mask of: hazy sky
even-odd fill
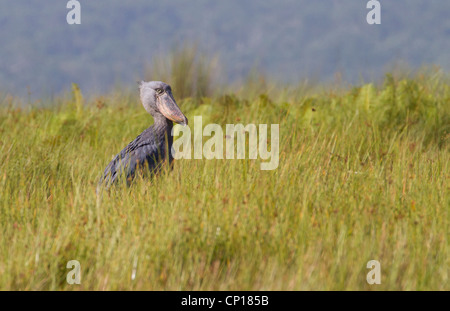
[[[72,82],[78,82],[84,92],[106,91],[118,83],[130,85],[144,76],[144,68],[155,55],[167,52],[175,45],[185,42],[197,42],[203,51],[219,55],[223,68],[222,74],[227,81],[244,77],[252,67],[257,66],[270,76],[287,81],[293,81],[307,77],[323,80],[330,80],[336,72],[341,72],[347,80],[355,82],[362,78],[367,80],[379,77],[397,63],[408,63],[413,69],[422,65],[436,64],[448,71],[450,67],[449,55],[450,47],[450,1],[433,0],[381,1],[381,25],[367,25],[366,16],[369,11],[364,0],[281,1],[235,0],[193,0],[189,1],[175,0],[153,1],[144,0],[124,1],[115,0],[93,1],[81,1],[81,25],[67,25],[66,18],[68,11],[65,0],[28,1],[24,0],[0,0],[0,91],[25,95],[27,87],[33,95],[58,93],[69,88]]]

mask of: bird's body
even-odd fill
[[[167,159],[171,165],[173,158],[170,152],[173,140],[171,135],[172,124],[168,124],[163,126],[159,125],[152,125],[143,132],[135,139],[131,142],[118,154],[114,158],[108,165],[105,170],[103,176],[108,185],[116,182],[117,178],[123,174],[129,180],[133,179],[136,173],[139,168],[145,169],[152,173],[156,173],[160,168],[162,163]]]
[[[170,166],[172,164],[173,158],[171,151],[173,140],[171,133],[173,125],[172,121],[186,125],[188,120],[182,113],[176,104],[171,92],[170,86],[162,82],[155,81],[151,82],[141,82],[140,86],[141,96],[141,100],[146,110],[153,116],[155,121],[153,125],[148,128],[127,145],[120,153],[116,155],[106,168],[99,182],[99,185],[105,185],[108,187],[118,181],[121,177],[125,177],[129,184],[139,169],[144,173],[154,174],[160,170],[163,163],[167,161]]]

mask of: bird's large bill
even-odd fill
[[[163,115],[167,118],[179,124],[184,125],[184,126],[188,124],[188,121],[185,115],[183,114],[178,106],[175,101],[172,95],[167,92],[157,98],[157,104],[158,108]]]

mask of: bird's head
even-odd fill
[[[142,81],[139,82],[140,94],[140,98],[143,105],[147,112],[151,114],[152,116],[157,117],[158,115],[162,115],[166,118],[172,121],[184,126],[188,124],[188,120],[184,114],[183,114],[173,98],[171,87],[167,84],[160,81],[154,81],[146,82]]]

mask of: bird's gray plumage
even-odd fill
[[[181,111],[174,100],[170,86],[160,81],[153,81],[149,82],[140,82],[140,95],[141,101],[146,111],[152,115],[154,119],[154,124],[148,128],[127,145],[120,153],[116,155],[106,168],[99,182],[99,186],[104,185],[108,187],[118,181],[120,177],[125,177],[128,183],[132,180],[139,169],[152,174],[157,172],[166,160],[171,164],[173,160],[171,150],[173,139],[171,132],[174,122],[186,125],[188,120]]]

